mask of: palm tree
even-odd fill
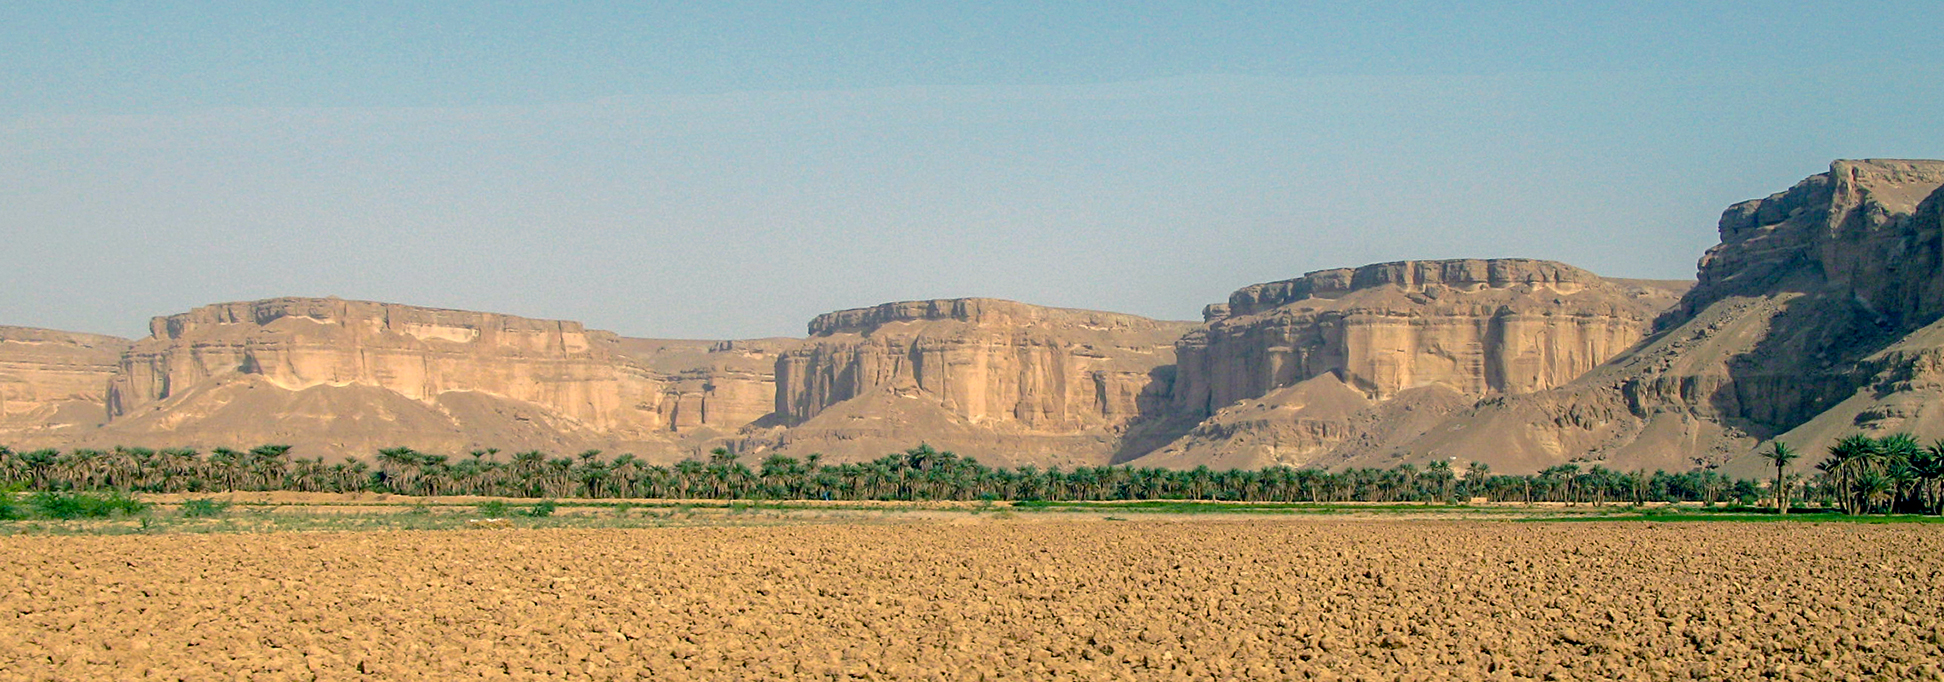
[[[1855,480],[1856,491],[1862,511],[1867,513],[1894,502],[1896,483],[1892,478],[1878,471],[1865,470]]]
[[[1940,439],[1924,449],[1913,458],[1912,467],[1919,479],[1919,491],[1922,505],[1926,513],[1935,515],[1940,513],[1940,507],[1944,505],[1944,439]]]
[[[1828,448],[1828,458],[1816,467],[1823,472],[1826,487],[1837,497],[1838,503],[1846,513],[1854,514],[1860,512],[1862,504],[1855,484],[1864,472],[1877,471],[1876,466],[1880,451],[1878,441],[1867,436],[1856,434],[1841,439]]]
[[[1778,440],[1771,442],[1771,449],[1760,454],[1776,466],[1775,488],[1776,506],[1779,515],[1786,515],[1788,511],[1788,496],[1786,482],[1786,468],[1788,464],[1798,458],[1799,454],[1784,442]]]

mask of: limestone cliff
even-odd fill
[[[25,435],[66,433],[98,425],[106,420],[105,397],[107,384],[121,354],[132,342],[116,337],[20,327],[0,326],[0,434],[16,440]]]
[[[770,432],[771,446],[793,453],[821,452],[839,458],[874,458],[924,441],[992,462],[1091,464],[1108,462],[1128,424],[1165,406],[1174,340],[1193,323],[1157,321],[1130,315],[1040,307],[993,299],[957,299],[893,303],[820,315],[809,324],[810,338],[777,359],[775,413],[790,429]]]
[[[630,449],[653,459],[673,459],[701,447],[683,438],[730,433],[767,412],[774,386],[766,371],[776,352],[768,345],[626,339],[572,322],[338,299],[284,298],[209,306],[152,321],[150,337],[135,343],[122,357],[107,390],[106,409],[112,420],[98,438],[117,442],[219,445],[283,442],[342,454],[398,444],[447,451],[476,447],[559,451],[590,447]]]
[[[1568,382],[1633,345],[1646,334],[1655,315],[1674,301],[1683,284],[1609,280],[1561,263],[1519,259],[1398,262],[1309,273],[1301,278],[1246,287],[1204,312],[1208,325],[1177,342],[1179,366],[1172,396],[1172,414],[1180,421],[1209,421],[1141,463],[1213,464],[1238,466],[1334,464],[1347,457],[1344,448],[1382,449],[1417,431],[1395,428],[1404,411],[1419,428],[1430,424],[1425,415],[1440,415],[1483,396],[1540,390]],[[1326,408],[1316,406],[1316,396],[1332,396]]]
[[[1926,329],[1944,313],[1944,230],[1938,219],[1944,161],[1845,160],[1781,193],[1729,207],[1718,224],[1722,241],[1700,260],[1698,285],[1658,322],[1656,335],[1633,352],[1563,387],[1482,405],[1409,447],[1414,456],[1498,457],[1527,469],[1575,458],[1622,468],[1708,466],[1742,458],[1775,436],[1818,458],[1830,439],[1847,432],[1915,429],[1932,438],[1939,419],[1926,406],[1943,395],[1934,367],[1944,336]],[[1733,465],[1738,473],[1760,473],[1746,462]]]

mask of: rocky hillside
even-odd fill
[[[1571,461],[1627,469],[1725,465],[1733,473],[1759,473],[1748,453],[1775,438],[1817,455],[1832,438],[1854,432],[1944,433],[1944,161],[1845,160],[1781,193],[1731,206],[1719,221],[1720,243],[1701,258],[1698,283],[1607,279],[1561,263],[1522,259],[1409,261],[1330,270],[1240,289],[1194,324],[986,299],[908,301],[829,313],[810,321],[807,338],[718,341],[631,339],[564,321],[334,299],[287,298],[215,305],[156,319],[140,341],[0,326],[0,443],[16,447],[296,445],[301,456],[359,453],[397,445],[453,454],[476,448],[621,451],[666,463],[723,445],[750,455],[824,453],[829,461],[868,460],[924,442],[999,465],[1070,466],[1121,463],[1171,467],[1382,466],[1434,460],[1483,462],[1516,473]]]
[[[1548,261],[1501,259],[1397,262],[1309,273],[1301,278],[1246,287],[1205,311],[1208,324],[1178,341],[1179,368],[1171,405],[1174,418],[1197,425],[1187,435],[1135,463],[1168,466],[1240,467],[1334,465],[1403,442],[1484,396],[1531,392],[1563,384],[1624,351],[1647,334],[1656,315],[1675,302],[1685,284],[1611,281],[1580,269]]]
[[[1944,375],[1938,371],[1944,334],[1933,326],[1944,312],[1944,260],[1939,217],[1944,161],[1845,160],[1781,193],[1729,207],[1719,223],[1722,242],[1701,259],[1698,285],[1658,323],[1656,333],[1644,345],[1581,378],[1551,390],[1484,402],[1407,446],[1412,458],[1482,459],[1524,471],[1572,459],[1622,468],[1683,468],[1728,463],[1731,471],[1745,474],[1760,471],[1749,455],[1766,441],[1778,437],[1817,459],[1829,442],[1846,433],[1909,430],[1929,439],[1944,435],[1944,418],[1936,407],[1944,396]]]
[[[565,321],[336,299],[282,298],[215,305],[152,320],[150,337],[104,351],[94,361],[90,397],[99,428],[60,435],[14,428],[15,444],[192,446],[205,448],[275,442],[297,445],[301,455],[356,453],[402,445],[443,453],[477,448],[540,449],[561,453],[590,448],[623,449],[666,461],[695,454],[706,442],[767,415],[775,396],[772,369],[778,342],[709,342],[627,339]]]
[[[54,437],[95,427],[106,421],[105,402],[108,382],[130,341],[121,338],[32,328],[0,326],[0,437],[24,435]]]
[[[758,451],[771,448],[798,455],[819,452],[841,459],[873,458],[923,441],[996,464],[1085,465],[1109,463],[1127,426],[1159,412],[1167,400],[1175,340],[1195,325],[1113,313],[1049,308],[991,298],[899,302],[820,315],[809,324],[809,339],[781,355],[776,365],[776,428],[748,441]]]

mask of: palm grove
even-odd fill
[[[595,449],[564,458],[529,450],[506,457],[491,449],[455,457],[393,447],[369,459],[327,462],[320,458],[294,458],[287,446],[211,450],[129,448],[15,451],[0,445],[0,479],[33,490],[117,490],[141,493],[199,493],[225,491],[382,492],[412,495],[471,495],[528,498],[637,498],[895,500],[1214,500],[1298,502],[1453,502],[1475,497],[1500,502],[1626,503],[1689,501],[1751,504],[1764,499],[1784,510],[1791,501],[1853,513],[1911,512],[1937,514],[1944,501],[1944,440],[1925,448],[1907,434],[1879,438],[1856,435],[1834,444],[1812,478],[1787,473],[1797,453],[1779,442],[1763,455],[1777,465],[1774,480],[1732,479],[1707,468],[1680,473],[1613,470],[1597,465],[1562,464],[1528,476],[1499,474],[1477,461],[1458,469],[1448,462],[1335,471],[1278,467],[1253,470],[1178,470],[1116,466],[1061,468],[996,468],[924,445],[867,462],[831,464],[814,455],[799,459],[775,454],[752,464],[725,449],[671,466],[654,465],[627,454],[610,457]]]

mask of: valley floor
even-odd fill
[[[611,528],[573,509],[517,527],[365,532],[14,534],[0,540],[0,678],[13,679],[876,679],[1749,679],[1939,679],[1944,652],[1943,529],[1927,524],[1512,523],[1452,519],[1144,514],[1044,513],[974,510],[642,508],[623,512],[683,526]],[[277,514],[234,509],[208,523],[244,524]],[[467,516],[427,507],[406,513],[431,518]],[[719,523],[710,514],[749,516]],[[368,512],[347,508],[343,523]]]

